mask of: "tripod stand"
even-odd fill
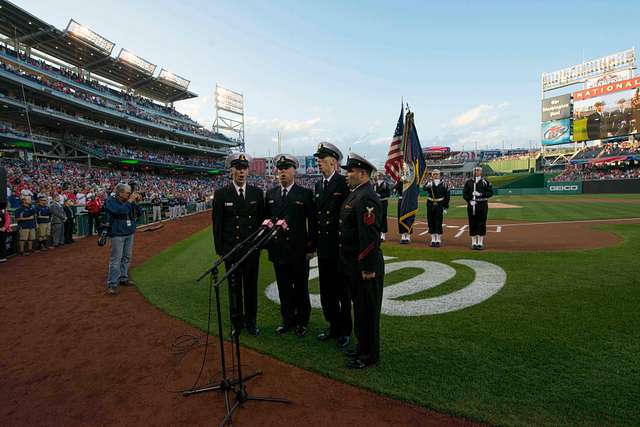
[[[215,289],[219,342],[221,358],[222,378],[219,383],[210,384],[200,388],[185,391],[182,395],[187,396],[199,393],[211,391],[223,391],[224,397],[226,414],[219,426],[231,425],[233,413],[247,401],[256,401],[291,404],[290,400],[280,398],[253,396],[247,392],[245,382],[261,374],[260,370],[244,377],[242,375],[239,335],[240,327],[233,327],[232,337],[232,358],[235,357],[237,379],[228,379],[226,369],[222,324],[219,287],[226,279],[230,284],[230,297],[233,301],[237,299],[232,295],[236,291],[232,288],[238,285],[235,280],[228,280],[231,275],[239,268],[246,259],[274,236],[278,229],[275,229],[260,238],[258,229],[223,257],[217,260],[213,267],[202,274],[197,280],[203,279],[206,275],[210,275],[211,280],[210,285]],[[243,256],[228,269],[223,277],[218,280],[218,266],[250,241],[258,235],[257,241],[245,252]],[[230,316],[233,324],[239,313],[239,308],[231,304]],[[229,392],[235,392],[235,403],[230,408]],[[235,347],[235,355],[233,353]]]

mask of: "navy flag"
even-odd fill
[[[420,184],[423,180],[426,173],[426,164],[414,122],[414,114],[411,112],[407,112],[405,121],[403,141],[403,164],[402,175],[403,187],[402,200],[399,213],[399,221],[400,233],[412,233],[414,223],[418,208],[418,200]]]

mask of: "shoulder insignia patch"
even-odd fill
[[[364,214],[363,218],[363,222],[367,225],[373,225],[375,222],[375,215],[374,211],[375,207],[366,207],[366,211]]]

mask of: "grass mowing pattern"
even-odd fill
[[[479,259],[500,265],[508,274],[507,284],[499,293],[483,303],[460,311],[433,316],[407,318],[382,316],[382,363],[374,369],[353,372],[344,367],[346,360],[331,343],[317,343],[313,334],[326,325],[320,310],[312,310],[310,335],[300,340],[291,333],[278,338],[273,331],[280,321],[279,307],[264,297],[263,289],[274,280],[273,269],[264,252],[261,260],[258,322],[264,333],[258,338],[242,336],[243,345],[312,371],[388,395],[441,411],[487,422],[511,425],[637,425],[640,418],[640,365],[638,358],[640,351],[640,275],[637,268],[637,255],[640,251],[640,224],[600,226],[625,238],[617,247],[596,250],[555,253],[480,253],[418,250],[400,247],[383,246],[385,255],[399,257],[393,261],[423,259],[446,263],[458,271],[458,275],[445,284],[409,298],[440,295],[459,288],[472,281],[473,271],[449,262],[456,259]],[[159,308],[202,329],[206,329],[207,284],[195,284],[194,279],[211,264],[213,257],[211,232],[209,228],[194,235],[135,269],[134,277],[141,292]],[[418,274],[415,269],[404,269],[389,275],[388,285]],[[223,288],[223,317],[227,317],[226,292]]]
[[[490,202],[497,202],[521,206],[521,208],[489,209],[489,220],[511,220],[533,222],[566,221],[601,219],[640,218],[640,194],[630,195],[605,195],[545,196],[513,195],[492,197]],[[445,218],[462,219],[467,219],[466,202],[460,197],[451,197],[450,208]],[[426,222],[426,199],[420,198],[417,220]],[[397,217],[397,199],[392,199],[389,203],[389,216]]]

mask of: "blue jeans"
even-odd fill
[[[134,234],[126,236],[115,236],[110,238],[111,242],[110,256],[109,259],[108,282],[107,284],[109,288],[116,288],[120,282],[126,282],[128,279],[128,270],[133,248],[134,238]]]

